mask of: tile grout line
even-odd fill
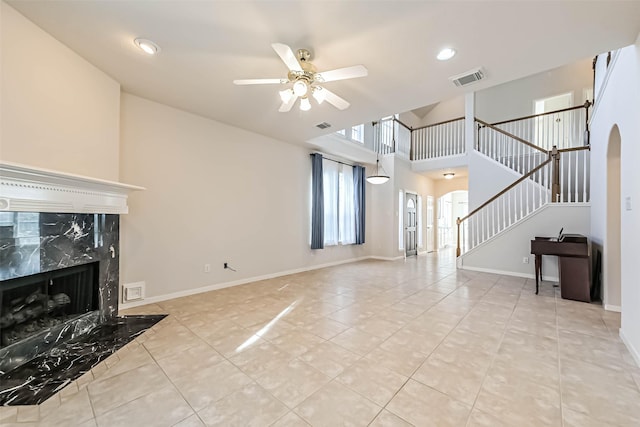
[[[406,381],[402,385],[376,415],[369,425],[386,409],[389,404],[412,378],[415,374],[426,362],[430,356],[430,355],[434,353],[446,339],[456,328],[469,314],[478,303],[480,299],[474,303],[472,307],[440,341],[438,344],[418,367],[414,369],[410,376],[408,376]],[[441,394],[446,394],[441,391],[420,382],[414,379],[417,382]],[[443,300],[458,289],[460,287],[465,285],[456,286],[456,290],[453,290],[438,302]],[[388,411],[404,421],[410,423],[399,415],[389,410]],[[427,313],[429,310],[437,305],[437,303],[424,312],[423,314]],[[454,272],[446,276],[445,278],[456,273]],[[446,395],[456,401],[458,401],[450,396]],[[464,283],[471,281],[467,280]],[[489,291],[487,290],[485,294]]]
[[[397,395],[405,386],[412,378],[412,377],[422,366],[426,361],[430,355],[435,351],[440,344],[451,332],[451,330],[431,352],[419,366],[414,369],[412,373],[408,376],[406,381],[404,382],[387,402],[386,404],[382,406],[380,411],[376,414],[368,426],[372,424],[380,415],[382,413],[386,410],[409,424],[414,425],[403,418],[399,415],[393,412],[386,409],[388,405]],[[427,287],[435,285],[439,281],[449,276],[454,274],[455,273],[451,273],[435,282]],[[415,317],[412,320],[424,314],[437,304],[437,303],[432,306],[419,315]],[[439,302],[441,301],[455,291],[454,289],[448,293]],[[382,344],[392,337],[389,337],[380,344]],[[456,326],[462,321],[463,317],[456,325]],[[456,290],[458,287],[456,285]],[[452,330],[456,328],[454,327]]]
[[[511,313],[505,324],[501,337],[496,350],[491,359],[491,361],[484,375],[477,393],[471,406],[471,410],[467,419],[466,425],[468,426],[471,419],[471,414],[476,407],[477,400],[481,392],[487,377],[488,377],[490,371],[494,364],[505,337],[512,318],[516,308],[519,302],[526,285],[526,280],[525,283],[521,286],[520,291],[518,298],[512,309]],[[491,288],[495,287],[495,285]]]
[[[561,426],[565,426],[563,402],[562,379],[562,365],[560,347],[561,345],[559,329],[560,331],[558,316],[558,294],[557,290],[554,294],[555,309],[556,331],[557,343],[558,349],[557,358],[558,376],[558,380],[560,412],[560,416]]]

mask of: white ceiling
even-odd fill
[[[633,43],[640,31],[640,1],[512,1],[508,2],[458,1],[135,1],[24,1],[8,0],[10,4],[42,28],[119,82],[125,91],[223,122],[286,141],[300,143],[328,132],[395,113],[415,109],[459,95],[462,90],[453,86],[447,78],[478,66],[485,66],[489,78],[466,90],[475,90],[509,81]],[[279,113],[278,86],[234,86],[231,80],[241,78],[284,77],[287,70],[270,46],[273,42],[285,43],[294,48],[310,48],[319,71],[359,64],[365,65],[370,72],[367,78],[328,83],[326,87],[350,101],[352,107],[341,112],[326,103],[303,113],[296,106],[290,113]],[[133,43],[135,37],[149,38],[161,46],[162,53],[155,57],[144,56]],[[434,56],[444,46],[453,46],[459,54],[449,62],[438,62]],[[328,130],[318,130],[315,125],[325,121],[334,125]]]
[[[426,172],[421,172],[421,174],[431,179],[436,180],[444,180],[444,173],[454,173],[456,178],[461,178],[468,177],[468,167],[457,167],[455,168],[446,168],[437,170],[433,170]]]

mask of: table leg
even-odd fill
[[[535,255],[535,267],[536,289],[536,295],[538,295],[539,291],[539,276],[541,276],[541,256],[537,255]]]

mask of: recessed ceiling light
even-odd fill
[[[139,38],[135,38],[134,42],[141,50],[150,55],[154,55],[160,53],[160,49],[161,50],[159,46],[153,42],[147,39]]]
[[[456,52],[453,48],[444,48],[439,53],[438,52],[437,59],[443,61],[448,60],[455,56]]]

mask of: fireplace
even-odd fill
[[[5,348],[50,329],[98,309],[98,282],[99,262],[93,262],[88,264],[76,266],[4,281],[0,289],[0,348]]]
[[[119,276],[119,215],[101,214],[66,213],[0,212],[0,227],[4,228],[4,237],[0,237],[0,374],[5,373],[47,351],[61,342],[76,338],[102,322],[117,317]]]
[[[140,316],[118,317],[120,215],[128,213],[127,199],[130,192],[145,189],[136,186],[0,161],[0,405],[40,404],[160,320],[165,316]]]

